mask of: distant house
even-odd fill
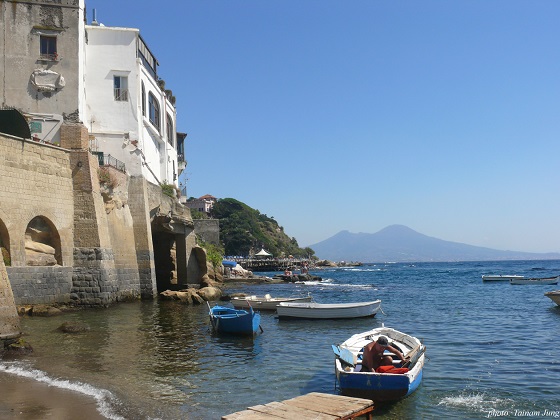
[[[186,206],[191,209],[194,209],[201,212],[208,214],[217,200],[217,198],[211,195],[207,194],[202,196],[197,199],[190,200],[186,202]]]

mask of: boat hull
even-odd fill
[[[213,329],[215,332],[224,334],[247,335],[253,335],[257,333],[260,327],[260,314],[252,310],[238,310],[226,307],[216,306],[210,310],[210,318]]]
[[[280,318],[322,319],[342,319],[368,317],[373,317],[380,310],[381,300],[369,302],[365,302],[340,304],[320,304],[315,302],[303,303],[281,303],[276,307],[277,313]]]
[[[553,291],[545,293],[545,297],[546,296],[552,300],[555,304],[560,306],[560,290],[556,290],[558,291]]]
[[[483,282],[496,281],[509,281],[517,279],[523,279],[526,277],[519,275],[482,275],[482,280]]]
[[[403,374],[373,374],[347,373],[342,370],[338,376],[339,386],[343,395],[361,398],[371,399],[377,402],[395,401],[406,397],[411,394],[418,388],[421,383],[424,371],[420,369],[419,373],[412,378]]]
[[[343,395],[371,399],[377,402],[395,401],[412,394],[421,384],[425,359],[424,353],[425,348],[418,339],[390,328],[382,327],[367,332],[355,335],[337,347],[339,351],[335,361],[335,371],[338,384]],[[409,371],[403,374],[380,373],[374,372],[360,372],[361,365],[359,359],[362,350],[365,345],[380,335],[385,335],[392,341],[391,345],[395,345],[401,349],[405,356],[414,353],[413,349],[421,349],[415,354],[419,355]],[[343,362],[348,358],[342,353],[350,353],[353,357],[355,367]]]
[[[510,282],[511,285],[526,285],[530,284],[537,285],[553,285],[558,284],[559,277],[551,277],[549,278],[533,278],[515,279],[511,279]]]
[[[291,298],[285,298],[257,297],[252,296],[245,298],[232,298],[231,302],[235,308],[240,309],[247,309],[251,307],[256,310],[268,310],[275,311],[278,305],[283,302],[311,302],[312,298],[311,297]]]

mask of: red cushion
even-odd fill
[[[397,368],[391,365],[387,365],[385,366],[381,366],[376,369],[377,374],[378,373],[384,373],[399,374],[403,374],[408,372],[410,370],[407,368]]]

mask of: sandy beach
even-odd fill
[[[77,419],[88,420],[107,419],[97,411],[95,399],[74,391],[61,389],[41,382],[11,374],[0,374],[0,393],[2,397],[0,401],[0,419],[40,419],[73,420]]]

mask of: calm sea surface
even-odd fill
[[[52,318],[22,318],[22,328],[35,352],[17,360],[0,360],[0,383],[20,375],[97,397],[99,410],[108,418],[143,419],[213,419],[251,406],[290,398],[311,392],[337,393],[331,344],[340,343],[352,335],[384,324],[423,339],[428,349],[422,385],[413,395],[399,402],[377,410],[377,416],[386,419],[480,419],[499,415],[503,418],[552,418],[560,416],[560,308],[543,294],[560,286],[513,286],[505,282],[482,283],[481,274],[518,274],[535,277],[546,277],[560,274],[560,261],[499,262],[380,264],[344,269],[329,269],[311,272],[324,278],[322,283],[259,285],[236,284],[227,288],[226,293],[243,292],[258,295],[284,296],[310,293],[318,303],[347,302],[381,299],[383,311],[376,318],[332,321],[278,320],[273,313],[261,313],[264,333],[253,339],[214,336],[211,332],[206,306],[189,307],[175,302],[145,302],[118,304],[108,309],[79,311]],[[65,321],[83,321],[92,328],[86,333],[71,335],[58,332],[57,328]]]

